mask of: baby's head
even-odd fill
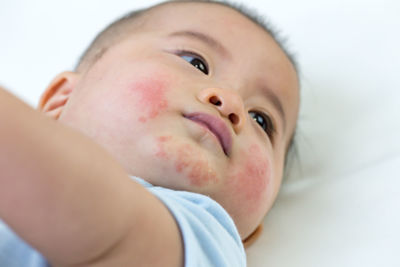
[[[203,1],[179,1],[160,5],[136,15],[133,19],[126,18],[101,35],[86,53],[75,72],[65,72],[56,77],[42,96],[40,107],[45,113],[66,124],[83,132],[107,149],[124,167],[128,173],[142,178],[153,184],[173,189],[191,191],[210,196],[225,208],[234,220],[243,240],[254,231],[274,202],[281,184],[286,154],[294,132],[298,115],[299,93],[297,74],[292,61],[272,36],[261,26],[233,8],[220,4]]]

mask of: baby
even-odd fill
[[[172,1],[132,13],[111,25],[99,35],[83,56],[74,72],[63,72],[54,79],[42,96],[39,105],[40,112],[33,110],[4,90],[0,91],[0,217],[5,222],[0,224],[0,266],[246,266],[246,261],[242,241],[248,240],[273,204],[280,187],[287,151],[290,146],[298,115],[299,99],[298,77],[294,63],[268,29],[244,11],[226,4],[207,1]]]

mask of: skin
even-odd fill
[[[143,28],[113,45],[91,68],[81,73],[65,72],[56,77],[42,97],[41,108],[45,113],[65,124],[82,132],[104,147],[123,167],[128,174],[138,176],[153,184],[179,190],[185,190],[208,195],[222,205],[232,217],[243,240],[254,231],[273,204],[280,187],[286,150],[296,125],[299,101],[297,75],[289,60],[273,39],[261,28],[239,13],[229,8],[213,4],[199,3],[180,3],[161,6],[149,12],[144,18]],[[232,146],[229,155],[225,155],[216,137],[205,128],[182,116],[194,112],[203,112],[217,117],[225,123],[232,137]],[[194,38],[178,36],[168,37],[172,32],[190,30],[208,34],[223,44],[229,55],[225,57],[215,48]],[[206,75],[178,54],[181,48],[201,55],[207,62],[210,73]],[[276,132],[270,137],[248,113],[256,110],[266,112],[275,124]],[[275,94],[282,104],[286,120],[285,127],[277,109],[266,95],[267,91]],[[221,105],[215,105],[212,100],[213,95],[221,101]]]

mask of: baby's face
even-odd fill
[[[113,46],[85,73],[80,75],[76,86],[60,117],[61,121],[84,132],[106,148],[126,169],[129,174],[141,177],[153,184],[170,188],[197,192],[211,197],[221,204],[232,216],[243,239],[249,235],[260,222],[273,203],[281,183],[285,154],[296,124],[299,103],[297,76],[292,65],[280,48],[264,30],[234,10],[214,4],[194,3],[168,4],[151,12],[143,29]]]

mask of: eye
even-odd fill
[[[250,111],[249,113],[250,115],[256,123],[258,123],[260,126],[268,136],[272,138],[275,132],[275,127],[273,123],[271,118],[266,114],[262,112],[256,111]]]
[[[186,51],[181,51],[177,54],[180,56],[185,60],[201,71],[205,74],[208,75],[209,71],[207,62],[199,55],[195,53]]]

